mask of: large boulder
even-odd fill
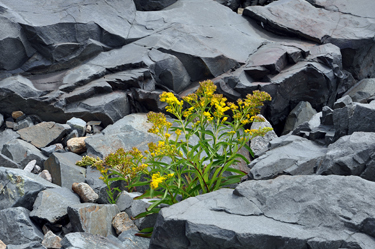
[[[374,2],[367,0],[362,0],[355,3],[348,0],[342,1],[332,0],[334,1],[298,0],[278,0],[266,6],[249,6],[244,10],[243,15],[253,18],[266,28],[276,32],[280,32],[286,34],[294,34],[315,42],[322,43],[331,43],[336,45],[342,50],[344,67],[348,68],[351,73],[357,78],[362,79],[369,76],[374,75],[374,66],[372,60],[375,49],[373,38],[375,27],[373,16],[368,10],[375,7]]]
[[[284,248],[304,249],[309,248],[328,248],[332,249],[347,248],[373,248],[375,241],[372,226],[374,219],[375,208],[372,204],[375,200],[373,193],[375,183],[353,176],[281,176],[275,179],[263,181],[248,181],[241,184],[234,190],[224,189],[212,193],[190,198],[160,211],[150,244],[150,248],[255,248],[259,249]]]

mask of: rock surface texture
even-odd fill
[[[65,0],[43,1],[0,0],[0,248],[16,249],[77,248],[115,249],[136,248],[172,248],[331,249],[375,249],[375,201],[373,195],[375,187],[375,39],[375,0],[110,0]],[[261,110],[265,122],[249,124],[246,128],[273,127],[264,137],[257,137],[248,143],[254,153],[252,158],[247,150],[239,152],[250,161],[233,165],[247,174],[242,183],[233,185],[236,189],[226,189],[182,201],[155,214],[133,220],[135,216],[145,211],[153,203],[140,197],[149,186],[137,186],[135,193],[128,193],[124,181],[113,182],[110,187],[119,191],[116,205],[110,203],[106,184],[100,179],[101,173],[94,167],[80,167],[75,164],[86,155],[102,158],[120,148],[146,150],[150,142],[158,143],[159,137],[147,132],[153,125],[147,122],[146,112],[165,112],[165,104],[158,97],[164,91],[173,92],[179,99],[197,90],[199,81],[211,79],[217,87],[217,92],[233,103],[256,90],[268,92],[272,97]],[[140,229],[154,226],[156,222],[152,240],[136,236]],[[198,144],[197,137],[192,136],[192,145]]]
[[[150,248],[271,248],[293,248],[297,249],[308,248],[371,248],[374,244],[373,231],[371,227],[375,210],[372,204],[374,200],[372,193],[375,183],[367,181],[355,176],[282,176],[272,180],[262,181],[248,181],[239,185],[235,190],[224,189],[208,194],[192,198],[162,210],[159,215],[151,241]]]

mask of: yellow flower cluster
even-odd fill
[[[178,148],[175,145],[165,144],[164,141],[159,141],[158,144],[153,143],[155,142],[148,143],[149,152],[153,157],[158,156],[182,156],[182,152],[176,149]]]
[[[163,92],[160,96],[160,100],[161,102],[165,102],[169,105],[165,108],[167,112],[171,113],[176,116],[180,114],[180,113],[182,109],[183,103],[182,99],[180,102],[177,98],[173,93],[169,92]]]
[[[152,179],[150,185],[152,189],[154,189],[158,188],[159,184],[160,184],[165,181],[165,180],[170,178],[174,176],[174,173],[169,174],[165,176],[161,176],[160,173],[161,172],[158,172],[152,175]]]
[[[159,135],[164,135],[164,129],[167,128],[167,131],[172,125],[171,123],[167,121],[166,116],[162,113],[149,112],[147,115],[147,122],[153,124],[153,126],[152,128],[148,130],[148,132]]]
[[[246,133],[253,137],[259,136],[263,136],[268,132],[272,130],[274,130],[270,127],[263,127],[265,128],[253,129],[246,129],[245,132]]]

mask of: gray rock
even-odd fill
[[[60,243],[62,239],[58,236],[53,233],[52,231],[48,231],[44,236],[44,238],[41,244],[47,248],[54,248],[58,249],[61,248],[61,243]]]
[[[48,188],[53,188],[57,187],[57,186],[33,174],[20,169],[12,169],[8,168],[0,167],[0,187],[1,191],[0,200],[0,210],[11,207],[16,207],[20,206],[31,210],[34,202],[39,192],[44,190]]]
[[[71,152],[67,152],[63,153],[55,152],[45,161],[44,165],[44,169],[48,170],[52,177],[52,182],[60,186],[65,187],[71,190],[73,182],[84,182],[85,176],[85,170],[83,167],[75,166],[76,162],[81,160],[81,157],[76,154]]]
[[[353,101],[353,102],[368,103],[369,98],[370,98],[375,95],[375,79],[371,78],[373,79],[364,79],[355,84],[353,87],[348,90],[345,94],[346,95],[350,96]]]
[[[273,178],[281,174],[298,175],[314,174],[316,165],[320,163],[324,156],[326,151],[326,148],[304,138],[292,135],[285,135],[281,137],[273,139],[271,144],[269,150],[251,162],[249,165],[251,169],[249,175],[250,179],[268,179]]]
[[[375,101],[373,101],[368,104],[355,103],[352,109],[349,117],[348,132],[349,135],[357,131],[371,132],[375,132],[375,128],[373,125],[374,120],[375,116]]]
[[[22,166],[6,156],[2,154],[0,154],[0,166],[10,168],[17,168],[22,169]]]
[[[353,102],[350,96],[346,95],[342,97],[335,101],[334,106],[333,104],[333,109],[335,109],[347,107],[351,106]]]
[[[152,11],[161,10],[176,2],[178,0],[150,0],[152,1],[146,0],[134,0],[135,5],[137,10],[142,11]]]
[[[275,132],[274,130],[267,132],[264,136],[264,137],[259,136],[252,139],[250,143],[250,147],[255,155],[261,152],[266,149],[267,149],[269,142],[273,139],[278,137]],[[265,118],[265,121],[263,122],[253,122],[251,126],[251,129],[257,129],[261,128],[270,127],[272,128],[272,126]],[[264,118],[263,116],[259,114],[258,116],[260,116]]]
[[[69,128],[63,125],[53,122],[43,122],[34,126],[22,129],[17,131],[21,138],[26,141],[29,142],[38,148],[45,147],[54,143],[57,143],[61,141],[64,135],[68,132]]]
[[[148,149],[147,143],[152,142],[156,142],[160,139],[155,135],[147,132],[147,130],[151,128],[153,124],[145,122],[147,121],[146,114],[131,114],[126,116],[112,125],[109,126],[102,131],[102,134],[95,135],[88,137],[85,141],[87,149],[87,154],[95,157],[99,156],[99,157],[103,158],[109,154],[114,153],[117,149],[122,148],[129,151],[132,147],[136,147],[142,151]]]
[[[241,0],[214,0],[217,2],[232,9],[233,11],[237,11],[237,10],[241,5]]]
[[[288,34],[292,33],[315,42],[324,43],[331,43],[343,50],[343,54],[344,66],[350,67],[349,71],[354,74],[357,78],[361,79],[372,75],[374,67],[371,63],[369,58],[373,56],[374,47],[374,43],[371,39],[374,28],[374,23],[372,18],[366,16],[366,11],[358,15],[353,15],[348,11],[341,11],[341,9],[348,9],[354,4],[349,4],[345,6],[346,1],[335,6],[335,1],[318,1],[318,5],[322,2],[322,5],[328,5],[332,8],[325,9],[302,0],[278,0],[264,7],[258,6],[247,7],[242,14],[263,23],[264,28],[270,29],[276,32],[282,32]],[[363,0],[364,8],[369,8],[374,7],[374,2]],[[359,27],[366,27],[360,32],[356,31]],[[359,5],[353,8],[359,10]],[[313,0],[309,2],[317,2]]]
[[[132,218],[133,218],[142,213],[145,212],[148,207],[152,205],[152,200],[157,200],[155,199],[136,199],[138,200],[133,200],[131,207],[130,207],[124,211],[131,217]],[[145,228],[153,227],[155,224],[157,216],[157,214],[153,214],[137,219],[134,222],[140,231],[141,230]]]
[[[31,242],[29,243],[19,245],[9,244],[8,244],[6,249],[46,249],[48,248],[44,246],[39,242]]]
[[[134,229],[133,229],[122,232],[118,237],[118,239],[121,240],[123,245],[128,249],[145,249],[149,248],[150,240],[151,239],[141,237],[139,236],[135,236],[135,234],[139,231]]]
[[[83,120],[82,119],[73,117],[67,121],[67,124],[73,129],[71,130],[76,130],[78,132],[78,136],[80,137],[84,136],[86,127],[86,122]]]
[[[121,212],[122,212],[131,207],[133,202],[133,200],[134,198],[139,196],[143,194],[142,193],[136,192],[132,192],[122,191],[119,195],[118,199],[117,200],[116,204]]]
[[[85,232],[97,235],[105,236],[112,235],[116,235],[111,223],[113,219],[119,211],[118,207],[114,204],[99,204],[83,203],[81,204],[72,205],[68,207],[68,213],[70,221],[75,232]]]
[[[321,124],[324,125],[333,125],[333,111],[330,107],[326,106],[324,106],[322,110]]]
[[[35,241],[36,242],[41,243],[43,239],[43,234],[35,224],[30,220],[29,215],[30,211],[23,207],[17,207],[13,208],[8,208],[0,210],[0,239],[6,244],[15,244],[17,245],[24,244]]]
[[[9,158],[18,164],[23,168],[32,160],[36,160],[37,165],[43,165],[44,161],[47,159],[35,146],[20,139],[15,139],[8,142],[8,143],[4,145],[2,150],[1,153]]]
[[[68,215],[67,208],[72,205],[80,204],[80,200],[78,196],[66,188],[54,188],[41,191],[38,195],[33,205],[33,209],[30,214],[30,218],[34,220],[39,221],[41,224],[47,221],[51,224],[60,222],[64,219],[68,219]]]
[[[234,190],[224,189],[211,193],[188,199],[164,209],[160,212],[152,237],[149,248],[249,248],[268,249],[277,247],[301,249],[309,248],[371,248],[374,244],[373,236],[363,230],[366,219],[372,219],[371,213],[375,211],[371,203],[375,201],[372,192],[375,184],[354,176],[312,176],[281,176],[273,180],[261,181],[247,181],[241,184]]]
[[[18,123],[15,123],[13,128],[15,131],[25,128],[30,127],[34,125],[33,120],[32,121],[31,117],[26,117],[26,118],[22,120],[17,122]]]
[[[372,164],[371,158],[375,156],[373,152],[375,149],[375,133],[363,132],[355,132],[350,135],[344,136],[339,139],[334,143],[328,146],[327,152],[318,169],[317,170],[317,174],[322,174],[326,175],[330,174],[343,175],[355,175],[360,176],[364,171],[368,165]]]
[[[62,247],[60,248],[65,249],[70,249],[74,248],[81,249],[91,248],[110,249],[123,249],[127,248],[121,242],[121,241],[116,238],[110,237],[105,237],[88,233],[77,232],[73,232],[66,235],[61,242]]]
[[[0,116],[0,128],[4,123],[4,117],[1,113]]]
[[[63,145],[59,143],[56,143],[58,144],[54,144],[46,147],[41,148],[42,153],[46,156],[49,157],[56,151],[63,150]],[[69,136],[70,135],[66,136],[69,137]]]
[[[304,122],[309,121],[312,117],[314,115],[317,113],[315,109],[313,109],[310,103],[305,101],[300,101],[297,105],[289,114],[286,120],[285,126],[282,134],[286,134],[293,130],[297,127]]]
[[[12,140],[19,138],[19,137],[18,133],[10,129],[5,129],[4,131],[0,132],[0,151],[1,151],[4,145]]]

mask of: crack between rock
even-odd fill
[[[375,19],[375,18],[371,17],[365,17],[357,15],[347,12],[340,11],[338,6],[334,5],[329,5],[334,7],[338,10],[331,10],[326,8],[325,6],[321,5],[315,4],[307,0],[307,3],[311,4],[314,7],[319,9],[323,9],[330,12],[337,12],[343,14],[349,15],[355,17],[370,19]]]

